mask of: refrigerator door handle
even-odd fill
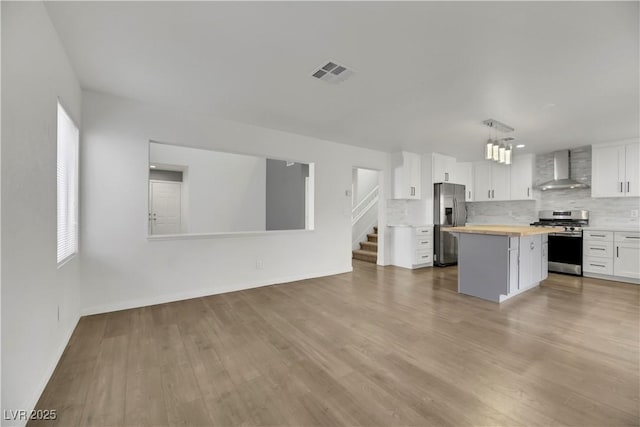
[[[453,213],[452,224],[454,227],[457,226],[457,202],[455,198],[453,200]]]

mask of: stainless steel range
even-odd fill
[[[549,234],[548,246],[549,250],[548,267],[549,271],[582,276],[583,238],[583,227],[588,226],[589,218],[589,212],[585,210],[544,210],[539,212],[539,220],[531,224],[532,226],[551,227],[564,227],[565,231],[553,233]]]

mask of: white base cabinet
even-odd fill
[[[412,269],[433,266],[433,225],[427,225],[425,226],[413,226],[391,227],[392,243],[392,264],[398,266]]]
[[[594,277],[640,284],[640,231],[626,231],[596,230],[590,229],[584,232],[583,247],[583,276]]]

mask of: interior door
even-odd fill
[[[152,235],[175,234],[180,233],[181,225],[181,183],[175,182],[152,181],[150,184],[150,230]]]

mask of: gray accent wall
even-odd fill
[[[305,229],[305,199],[306,195],[305,178],[309,176],[309,165],[298,163],[288,166],[286,161],[266,159],[266,230],[280,230]]]
[[[591,188],[541,191],[535,188],[542,183],[553,179],[553,153],[548,153],[536,156],[534,175],[534,200],[526,201],[488,202],[477,202],[467,203],[468,211],[468,223],[481,224],[516,224],[525,225],[537,220],[539,210],[573,209],[571,210],[585,209],[590,211],[590,226],[639,228],[640,224],[639,219],[630,217],[630,210],[639,209],[640,198],[635,197],[605,198],[591,198]],[[592,154],[591,145],[571,150],[571,178],[591,185],[591,164]]]

